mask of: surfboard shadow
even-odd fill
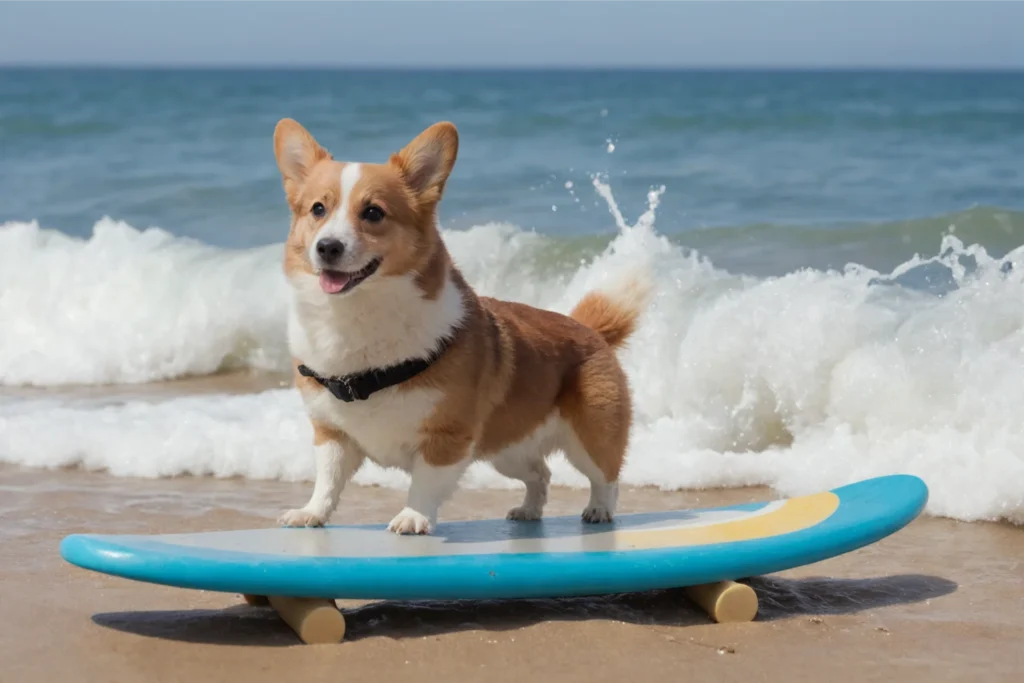
[[[640,625],[665,626],[689,626],[709,623],[708,615],[687,600],[681,588],[604,596],[568,598],[480,601],[381,602],[346,611],[346,641],[370,637],[413,638],[476,629],[498,631],[518,629],[544,622],[590,620],[614,620]],[[959,587],[955,582],[940,577],[924,575],[896,575],[865,579],[835,579],[827,578],[785,579],[774,577],[760,577],[746,581],[757,591],[761,605],[756,621],[773,621],[792,617],[849,614],[885,606],[920,602],[952,593]]]
[[[709,623],[708,617],[686,599],[682,588],[604,596],[543,599],[376,602],[344,609],[347,627],[346,642],[374,637],[397,638],[419,638],[473,630],[508,631],[547,622],[597,620],[614,620],[640,625],[682,627]],[[746,582],[756,589],[761,604],[756,621],[775,621],[794,617],[850,614],[886,606],[917,603],[952,593],[959,587],[955,582],[936,576],[911,574],[859,579],[757,577]],[[293,632],[270,609],[237,605],[221,611],[208,609],[149,612],[116,612],[95,614],[92,620],[100,626],[137,635],[204,644],[290,646],[298,642]]]
[[[762,576],[743,581],[754,587],[759,599],[758,621],[773,621],[799,616],[821,616],[851,614],[867,610],[896,605],[916,603],[950,594],[958,589],[958,583],[941,577],[917,574],[909,574],[863,579],[842,579],[823,577],[810,577],[798,579],[789,579],[773,576]]]
[[[270,608],[255,608],[242,604],[223,609],[204,609],[149,611],[130,611],[99,613],[92,615],[92,621],[97,625],[117,631],[141,636],[182,642],[221,645],[252,646],[292,646],[298,642],[295,634]]]

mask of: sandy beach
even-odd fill
[[[959,522],[925,517],[880,543],[831,560],[751,581],[762,600],[758,619],[748,624],[713,624],[677,591],[559,600],[421,603],[338,603],[346,610],[349,629],[344,644],[333,646],[304,646],[270,609],[248,608],[237,595],[159,587],[100,575],[71,566],[58,556],[61,537],[75,532],[142,533],[250,528],[271,525],[278,511],[307,496],[307,484],[190,478],[158,480],[116,479],[100,473],[30,470],[4,465],[0,470],[4,524],[0,525],[0,600],[9,616],[0,625],[0,660],[9,681],[216,681],[235,676],[251,681],[316,680],[329,675],[361,680],[443,680],[674,680],[695,675],[720,680],[795,681],[841,675],[844,680],[1017,681],[1024,661],[1024,533],[1009,525]],[[716,505],[775,497],[765,489],[670,493],[629,488],[621,494],[622,512]],[[369,486],[347,489],[337,522],[381,522],[401,504],[402,492]],[[501,514],[520,494],[514,491],[461,491],[444,511],[447,519],[485,518]],[[549,514],[572,514],[583,505],[585,491],[554,489]]]

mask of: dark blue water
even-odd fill
[[[800,264],[835,265],[831,248],[849,238],[819,235],[821,230],[880,223],[856,255],[868,261],[908,257],[915,247],[933,249],[953,221],[998,252],[1017,246],[1024,222],[1014,211],[1024,208],[1024,73],[498,71],[480,72],[109,70],[0,70],[0,221],[36,221],[83,238],[104,215],[141,228],[156,226],[218,246],[241,247],[282,241],[288,220],[271,145],[272,128],[280,117],[296,117],[340,159],[384,160],[426,126],[442,118],[455,122],[461,133],[460,156],[442,208],[443,226],[458,229],[489,222],[506,222],[554,236],[612,235],[616,225],[590,183],[595,174],[607,179],[628,219],[644,210],[647,190],[664,185],[658,230],[703,249],[724,263],[749,261],[753,249],[786,269]]]

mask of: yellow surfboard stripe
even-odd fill
[[[647,549],[702,545],[759,539],[793,532],[808,528],[825,520],[835,512],[839,505],[839,497],[830,491],[788,500],[776,510],[768,513],[711,525],[665,529],[622,531],[616,533],[623,549]]]

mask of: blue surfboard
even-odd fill
[[[158,535],[70,535],[63,540],[59,549],[64,560],[86,569],[135,580],[179,587],[256,595],[361,599],[475,599],[558,597],[615,593],[690,586],[772,573],[833,557],[878,541],[910,523],[923,510],[929,493],[923,480],[906,474],[871,479],[808,496],[719,508],[619,515],[611,524],[584,524],[578,516],[549,518],[534,522],[495,520],[440,523],[432,536],[397,536],[386,531],[386,525],[332,526],[321,528],[279,528]]]

